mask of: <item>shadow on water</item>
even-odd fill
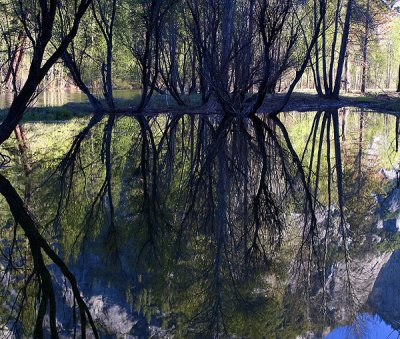
[[[389,170],[376,171],[377,140],[370,140],[364,122],[376,114],[362,112],[354,115],[344,109],[314,113],[310,117],[285,115],[275,118],[256,116],[250,119],[229,116],[181,115],[138,116],[119,118],[94,116],[85,127],[81,124],[70,144],[65,142],[68,132],[63,131],[56,155],[29,142],[17,151],[7,147],[3,160],[13,167],[4,170],[0,178],[0,193],[5,199],[1,205],[3,230],[1,239],[2,301],[0,320],[10,335],[20,336],[65,335],[69,336],[110,335],[217,337],[233,336],[260,337],[267,335],[293,337],[311,332],[321,337],[329,328],[352,323],[361,311],[370,313],[379,308],[376,303],[367,301],[379,271],[387,262],[394,248],[386,248],[378,258],[373,253],[400,240],[385,228],[396,212],[390,209],[395,200],[386,198],[396,191],[397,182],[382,177],[394,174]],[[385,203],[378,207],[379,196],[389,205],[389,212],[383,212]],[[380,220],[384,229],[377,235],[374,226]],[[302,135],[295,135],[293,127],[303,130]],[[23,168],[22,175],[16,173],[19,166]],[[349,124],[353,126],[348,137]]]

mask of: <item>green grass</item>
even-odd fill
[[[36,107],[28,108],[24,115],[22,122],[43,121],[64,121],[87,116],[94,113],[91,105],[87,102],[72,102],[58,107]],[[153,96],[147,108],[153,110],[174,109],[178,109],[194,107],[201,105],[201,96],[198,94],[182,96],[183,101],[185,102],[186,106],[179,106],[172,97],[156,93]],[[135,95],[130,99],[123,99],[119,98],[115,99],[116,107],[127,110],[132,109],[140,102],[140,95]],[[0,109],[0,121],[4,120],[8,113],[8,109]],[[103,102],[105,108],[107,103]]]
[[[41,121],[61,121],[70,120],[74,118],[78,118],[86,116],[92,113],[91,108],[87,104],[81,103],[83,104],[69,104],[59,107],[47,107],[29,108],[25,113],[22,122]],[[0,120],[4,120],[8,112],[8,109],[2,109],[0,112]]]
[[[360,95],[362,94],[356,95],[352,94],[344,95],[343,98],[350,100],[356,103],[361,103],[368,104],[372,106],[371,108],[378,108],[391,111],[400,111],[400,96],[396,95],[392,92],[388,92],[386,95],[381,93],[368,93],[365,95]]]
[[[35,121],[64,121],[87,116],[93,113],[91,105],[87,102],[72,102],[58,107],[34,107],[27,110],[22,121],[24,122]],[[342,106],[349,106],[369,108],[369,109],[396,112],[400,112],[400,96],[390,92],[387,97],[378,95],[380,93],[369,93],[365,95],[350,93],[341,95]],[[162,112],[163,109],[168,110],[190,111],[190,109],[201,106],[201,94],[185,95],[181,97],[187,106],[179,106],[171,96],[155,93],[146,109]],[[303,104],[313,111],[313,106],[322,103],[329,106],[329,100],[319,99],[315,93],[307,92],[295,92],[292,96],[287,109],[291,111],[293,107],[301,108]],[[115,99],[116,107],[127,110],[132,109],[140,102],[140,94],[135,94],[130,98],[119,98]],[[267,97],[264,106],[273,105],[283,98],[284,94],[277,94]],[[0,121],[5,119],[9,109],[2,109],[0,112]],[[319,108],[316,106],[315,110]]]

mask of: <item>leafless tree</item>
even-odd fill
[[[75,1],[75,10],[73,24],[71,28],[59,45],[57,45],[53,53],[45,60],[45,53],[48,51],[47,47],[52,37],[54,25],[57,14],[57,8],[59,4],[57,0],[32,2],[28,4],[21,0],[15,1],[15,9],[23,27],[26,35],[33,47],[31,63],[27,79],[25,83],[18,94],[14,99],[9,109],[7,116],[0,126],[0,144],[4,142],[11,134],[22,118],[26,109],[33,97],[38,86],[49,70],[61,56],[76,35],[79,27],[80,21],[90,5],[91,0],[87,0]],[[37,6],[38,16],[28,16],[28,12],[30,12]]]

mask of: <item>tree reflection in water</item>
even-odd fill
[[[147,322],[164,328],[167,334],[180,337],[237,335],[255,337],[270,334],[286,337],[296,336],[311,328],[319,332],[334,322],[329,287],[333,264],[343,262],[343,280],[342,299],[348,303],[346,307],[355,317],[359,309],[357,297],[353,292],[350,253],[360,248],[359,233],[365,231],[361,225],[371,213],[373,187],[379,180],[363,173],[364,113],[360,114],[359,148],[353,162],[348,150],[346,131],[348,113],[335,111],[316,112],[303,144],[288,132],[286,117],[255,116],[250,119],[234,116],[178,115],[115,117],[94,116],[75,138],[58,166],[39,163],[27,182],[47,180],[32,193],[33,199],[24,203],[5,176],[0,176],[0,193],[4,196],[15,222],[11,227],[11,216],[5,214],[1,221],[6,224],[2,236],[3,292],[10,295],[4,299],[1,321],[16,333],[40,337],[49,331],[54,338],[59,333],[84,336],[88,333],[107,333],[105,322],[92,308],[90,285],[109,286],[109,297],[127,309],[134,307],[132,317],[140,320],[128,330],[135,334],[148,335]],[[360,200],[368,210],[357,211]],[[25,153],[19,158],[28,161]],[[72,290],[72,299],[65,296]]]

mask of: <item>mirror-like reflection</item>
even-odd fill
[[[49,331],[53,328],[66,337],[98,331],[99,336],[178,337],[318,337],[347,331],[361,336],[370,330],[366,318],[375,315],[394,330],[398,328],[400,317],[397,296],[399,271],[396,258],[400,255],[398,165],[400,158],[396,151],[398,128],[397,117],[368,111],[342,109],[315,113],[287,113],[273,119],[262,116],[246,119],[238,117],[203,115],[171,115],[120,117],[111,116],[103,119],[77,120],[62,124],[26,123],[23,127],[24,143],[6,143],[0,180],[1,260],[1,294],[0,325],[4,324],[3,332],[18,337]]]
[[[47,90],[45,87],[38,92],[36,97],[31,104],[32,107],[61,107],[68,104],[72,103],[76,103],[81,104],[87,101],[86,96],[81,92],[73,88],[65,90]],[[13,100],[14,96],[12,92],[0,92],[0,109],[2,110],[8,108],[11,104]],[[132,90],[115,90],[115,97],[121,100],[126,100],[138,95],[138,91]],[[101,96],[103,94],[94,92],[93,94],[97,96]]]

